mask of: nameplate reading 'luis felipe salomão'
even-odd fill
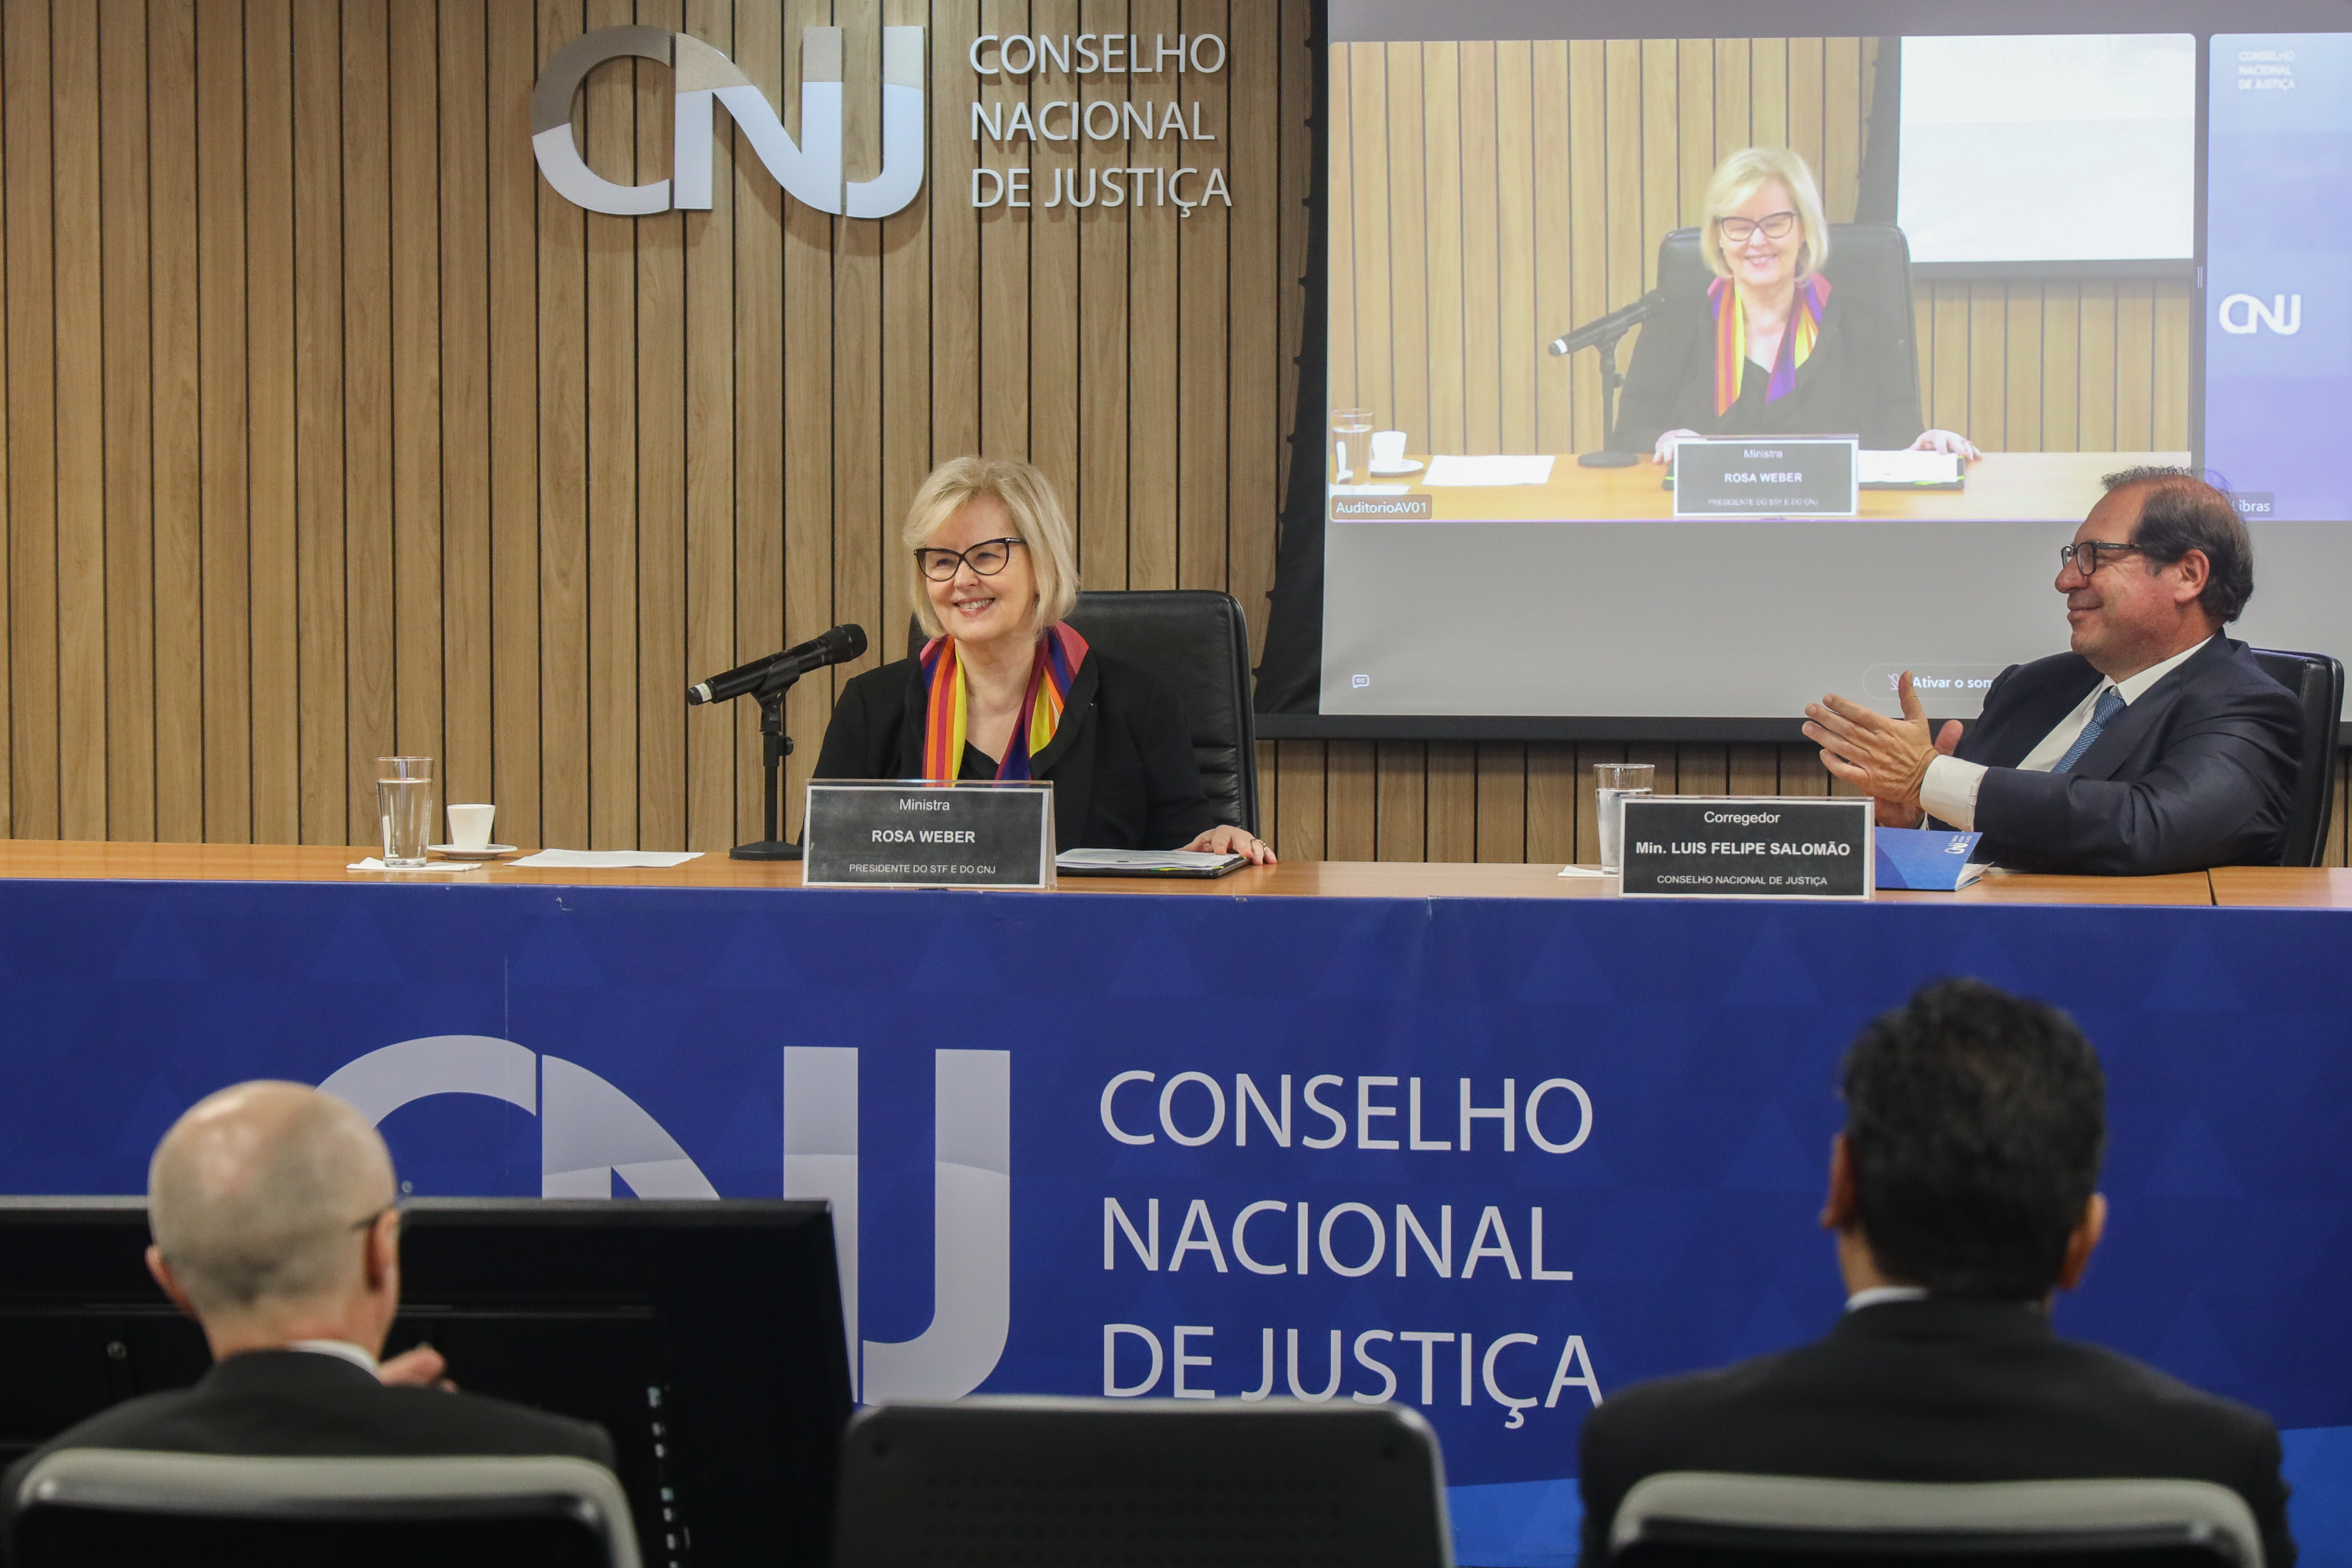
[[[1858,440],[1853,437],[1784,437],[1682,438],[1675,448],[1674,513],[1676,518],[1763,518],[1854,516],[1859,512]]]
[[[957,887],[1041,889],[1054,888],[1055,847],[1052,784],[1041,781],[810,783],[807,792],[803,848],[803,887]]]
[[[1801,799],[1652,796],[1624,801],[1622,892],[1627,896],[1866,900],[1874,890],[1873,805],[1867,798]]]

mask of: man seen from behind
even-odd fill
[[[613,1467],[614,1443],[602,1426],[446,1388],[440,1355],[425,1347],[382,1364],[378,1360],[400,1305],[398,1189],[389,1152],[376,1130],[349,1104],[299,1083],[247,1082],[211,1095],[184,1114],[160,1143],[150,1166],[148,1268],[165,1294],[201,1324],[215,1363],[194,1389],[135,1396],[79,1424],[12,1468],[0,1492],[0,1509],[11,1510],[25,1471],[57,1448],[87,1447],[260,1456],[569,1456]]]
[[[1864,1029],[1843,1066],[1847,1127],[1833,1140],[1823,1226],[1834,1233],[1848,1306],[1831,1333],[1812,1344],[1726,1368],[1637,1385],[1589,1415],[1582,1434],[1583,1563],[1603,1563],[1618,1505],[1642,1478],[1664,1471],[1709,1471],[1924,1483],[2104,1478],[2199,1479],[2233,1489],[2245,1500],[2262,1533],[2267,1568],[2293,1568],[2278,1433],[2263,1413],[2201,1392],[2114,1352],[2057,1337],[2048,1315],[2054,1292],[2081,1283],[2108,1214],[2096,1186],[2105,1147],[2103,1073],[2090,1044],[2061,1012],[1977,981],[1933,983]]]

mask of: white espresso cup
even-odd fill
[[[487,804],[452,804],[446,809],[452,847],[459,849],[478,850],[488,847],[496,806]]]
[[[1377,468],[1396,468],[1403,463],[1407,434],[1400,429],[1372,433],[1370,443],[1370,461]]]

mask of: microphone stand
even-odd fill
[[[762,686],[755,694],[761,709],[764,774],[763,806],[764,837],[759,841],[738,845],[730,850],[730,858],[751,860],[800,860],[803,847],[782,839],[781,814],[781,776],[784,758],[791,754],[794,744],[784,730],[783,706],[785,696],[799,677],[793,674]]]
[[[1637,455],[1614,448],[1616,402],[1624,379],[1617,362],[1617,346],[1630,328],[1631,324],[1615,333],[1602,338],[1598,344],[1603,384],[1604,448],[1577,455],[1578,466],[1588,468],[1621,468],[1632,466],[1638,460]]]
[[[1654,289],[1633,302],[1557,338],[1548,347],[1554,356],[1567,356],[1587,346],[1599,349],[1602,379],[1602,409],[1604,423],[1604,447],[1600,450],[1580,454],[1576,461],[1584,468],[1620,468],[1631,466],[1638,460],[1636,455],[1614,448],[1619,394],[1626,379],[1618,366],[1617,348],[1623,336],[1664,307],[1663,290]]]

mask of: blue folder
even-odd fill
[[[1876,886],[1882,889],[1953,891],[1972,882],[1988,868],[1983,865],[1971,862],[1969,857],[1982,836],[1977,833],[1919,828],[1905,829],[1880,826],[1874,830]]]

